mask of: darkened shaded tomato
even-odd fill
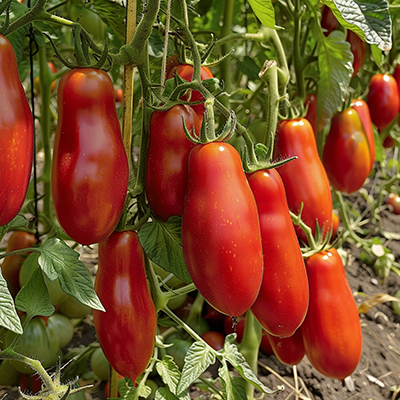
[[[309,107],[308,108],[307,113],[305,117],[310,123],[313,129],[316,140],[317,138],[317,98],[315,94],[311,93],[312,94],[308,94],[305,100],[304,105]]]
[[[212,330],[216,330],[222,332],[223,332],[224,321],[225,321],[226,316],[213,308],[212,306],[207,303],[205,303],[205,314],[203,318],[204,318],[209,325]]]
[[[187,81],[191,81],[193,77],[193,66],[188,64],[180,64],[170,70],[167,76],[167,79],[173,78],[175,71],[183,79]],[[182,100],[186,100],[191,102],[195,102],[204,100],[204,98],[199,91],[195,90],[188,95],[181,97]],[[201,67],[200,75],[200,79],[203,80],[213,78],[213,75],[208,67]],[[203,115],[205,108],[203,104],[201,104],[192,106],[198,115]]]
[[[385,136],[387,137],[383,140],[382,144],[384,148],[392,148],[395,144],[395,143],[392,137],[390,136]]]
[[[231,145],[221,142],[213,142],[203,145],[195,145],[189,156],[189,170],[182,222],[182,248],[188,271],[196,286],[207,302],[219,311],[230,316],[237,316],[246,312],[254,302],[259,292],[263,271],[263,258],[260,229],[256,203],[242,167],[240,156]]]
[[[304,319],[307,311],[309,298],[307,276],[300,248],[289,212],[286,198],[284,185],[281,178],[275,169],[261,170],[248,175],[248,180],[256,200],[260,222],[264,261],[264,272],[259,295],[250,309],[264,330],[275,336],[284,337],[292,336]]]
[[[0,363],[0,386],[12,386],[16,385],[20,381],[21,373],[14,369],[9,361],[10,360],[2,360]]]
[[[306,354],[314,368],[326,376],[342,380],[353,372],[357,366],[361,356],[362,348],[362,333],[356,304],[347,281],[342,261],[335,248],[318,253],[305,260],[310,288],[310,301],[309,308],[306,318],[301,327]]]
[[[400,96],[400,64],[396,65],[396,66],[394,70],[393,76],[395,79],[398,85],[399,93],[399,98]]]
[[[338,25],[338,21],[329,7],[325,5],[322,9],[321,26],[321,27],[325,29],[324,34],[326,36],[327,36],[333,31],[337,29]]]
[[[20,255],[13,255],[3,259],[1,266],[1,272],[6,281],[11,294],[14,298],[21,287],[20,285],[19,278],[20,270],[25,258]],[[32,247],[37,241],[36,237],[32,233],[21,231],[14,231],[10,236],[8,240],[7,245],[6,252],[10,252],[16,250],[20,250],[25,248]]]
[[[123,90],[121,88],[118,88],[114,89],[114,98],[116,103],[122,103],[123,101]]]
[[[344,111],[336,113],[332,119],[331,128],[326,140],[323,155],[323,162],[332,186],[337,190],[347,193],[352,193],[360,189],[363,185],[370,172],[372,163],[368,139],[359,115],[352,107]]]
[[[397,215],[400,214],[400,196],[394,193],[390,193],[387,200],[387,204],[390,206],[393,211],[393,213]]]
[[[93,310],[94,323],[98,339],[106,357],[112,366],[119,374],[131,378],[133,382],[146,368],[153,354],[157,321],[155,308],[149,290],[146,278],[144,254],[136,232],[130,231],[114,232],[107,240],[100,243],[98,249],[99,256],[98,271],[95,283],[95,289],[106,311]]]
[[[331,241],[332,241],[336,238],[338,229],[339,228],[340,220],[340,219],[337,213],[335,212],[333,212],[332,215],[332,230]]]
[[[319,157],[312,127],[310,123],[304,118],[282,121],[279,128],[274,153],[275,158],[282,157],[298,156],[298,159],[291,161],[277,169],[284,183],[288,204],[291,211],[298,215],[302,201],[304,205],[302,213],[302,219],[307,225],[311,227],[314,234],[317,221],[320,227],[324,224],[324,230],[325,234],[331,228],[332,208],[332,201],[329,181],[324,167]],[[300,239],[306,242],[306,237],[303,231],[299,227],[295,226],[296,233]]]
[[[276,357],[284,364],[291,365],[298,365],[305,355],[305,351],[302,336],[301,330],[299,328],[293,335],[289,337],[281,338],[270,335],[266,332],[264,332],[271,346],[273,352]]]
[[[354,57],[353,62],[353,77],[357,74],[360,68],[364,63],[365,55],[365,46],[363,41],[357,34],[352,31],[348,29],[347,32],[346,40],[350,43],[350,48],[352,52]]]
[[[31,111],[19,76],[16,57],[12,45],[4,36],[0,35],[0,151],[0,226],[7,224],[18,214],[24,202],[29,183],[33,157],[33,123]]]
[[[154,111],[151,117],[150,124],[150,134],[146,174],[146,194],[152,210],[161,221],[166,221],[170,216],[183,214],[183,204],[186,188],[188,172],[188,159],[190,151],[195,145],[185,135],[182,119],[182,116],[189,131],[193,129],[199,134],[201,126],[201,120],[190,106],[185,106],[177,105],[166,111]]]
[[[367,136],[370,152],[370,161],[371,159],[370,172],[372,169],[374,164],[375,158],[375,141],[370,112],[368,106],[366,102],[360,99],[354,99],[351,104],[351,107],[356,111],[359,116]]]
[[[57,218],[61,226],[72,239],[81,244],[86,245],[97,243],[107,238],[117,225],[123,209],[128,185],[128,163],[121,135],[121,131],[114,101],[114,91],[111,79],[104,71],[91,68],[76,68],[65,73],[60,81],[58,93],[59,116],[54,145],[52,169],[52,195]]]
[[[28,394],[28,393],[35,394],[37,393],[41,390],[43,382],[41,378],[38,374],[30,375],[25,373],[21,375],[20,382],[20,387],[22,392]]]
[[[369,86],[369,91],[367,101],[370,110],[372,123],[380,129],[383,129],[391,123],[398,113],[400,104],[399,91],[398,85],[394,77],[388,74],[377,74],[372,77]]]
[[[268,339],[267,332],[264,330],[262,330],[262,335],[260,347],[261,352],[268,356],[274,354],[273,350],[270,344]]]
[[[228,316],[225,316],[224,323],[224,331],[225,335],[231,334],[232,333],[236,333],[236,339],[237,343],[241,343],[244,334],[245,324],[246,318],[245,320],[245,315],[241,316],[238,316],[236,320],[236,324],[234,324],[234,322],[232,318]]]
[[[223,334],[219,332],[215,331],[208,331],[201,335],[201,336],[203,340],[215,350],[221,350],[224,346],[225,338]]]

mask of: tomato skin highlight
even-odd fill
[[[253,314],[265,331],[275,336],[282,337],[292,336],[304,320],[307,311],[309,296],[307,276],[304,263],[299,245],[290,215],[287,203],[284,185],[280,176],[275,169],[261,170],[248,175],[247,178],[256,200],[260,222],[263,251],[265,256],[263,278],[259,294],[251,309]]]
[[[200,132],[201,124],[201,120],[190,106],[185,106],[177,105],[166,111],[153,111],[150,122],[150,134],[146,173],[146,194],[152,210],[160,220],[165,221],[173,215],[182,215],[183,211],[183,205],[186,188],[188,172],[188,159],[190,151],[195,145],[186,137],[183,126],[182,116],[189,131],[194,128],[196,133]]]
[[[0,34],[0,128],[0,226],[7,224],[18,214],[24,202],[29,183],[33,158],[33,123],[31,111],[19,76],[16,56],[10,41]]]
[[[304,118],[281,121],[277,137],[274,152],[274,158],[295,156],[299,157],[276,169],[284,182],[289,209],[298,215],[302,201],[304,205],[302,213],[302,219],[312,230],[314,235],[317,221],[320,227],[324,224],[324,234],[328,232],[331,226],[332,216],[332,200],[329,181],[324,167],[319,157],[312,127],[308,120]],[[296,226],[294,227],[299,238],[305,242],[307,241],[306,236],[300,227]]]
[[[391,208],[394,214],[396,215],[400,214],[400,196],[394,193],[390,193],[387,200],[387,205],[391,206]]]
[[[309,310],[301,328],[306,354],[313,367],[325,376],[342,380],[351,374],[358,365],[362,350],[362,333],[356,304],[346,278],[344,267],[340,256],[334,247],[329,250],[318,253],[305,260],[310,288],[310,299]]]
[[[93,310],[93,315],[96,332],[98,339],[106,357],[112,366],[119,374],[131,378],[133,382],[146,368],[153,354],[157,321],[155,308],[151,297],[146,278],[144,254],[136,232],[130,231],[115,232],[105,241],[99,243],[99,266],[95,284],[95,289],[106,311]]]
[[[361,121],[358,114],[352,107],[344,111],[336,113],[332,119],[331,128],[326,140],[323,155],[323,162],[332,186],[337,190],[347,193],[352,193],[358,190],[362,187],[370,172],[371,168],[371,157],[368,139]]]
[[[54,145],[51,182],[54,206],[57,218],[64,231],[74,240],[83,245],[97,243],[107,238],[114,230],[120,218],[124,205],[127,190],[129,170],[127,158],[122,140],[119,122],[116,112],[112,81],[104,71],[91,68],[77,68],[66,72],[60,80],[58,94],[59,116]]]
[[[400,101],[398,84],[393,76],[388,74],[376,74],[370,79],[369,90],[367,101],[370,110],[372,123],[382,130],[390,124],[396,116],[399,111],[400,105]]]
[[[238,316],[246,312],[254,302],[259,292],[263,271],[263,258],[259,222],[256,203],[242,167],[240,156],[231,145],[221,142],[213,142],[203,145],[195,145],[189,156],[189,174],[182,221],[182,245],[185,261],[190,275],[203,297],[216,309],[225,315]]]

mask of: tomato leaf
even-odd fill
[[[235,380],[232,379],[226,362],[223,362],[218,372],[221,379],[222,384],[225,391],[227,400],[246,400],[247,398],[245,390],[242,386],[234,385]]]
[[[40,249],[39,265],[48,278],[52,281],[58,278],[63,291],[74,297],[83,304],[98,310],[105,311],[93,288],[93,284],[85,265],[79,259],[79,253],[70,248],[61,239],[55,238],[50,238]]]
[[[21,288],[16,297],[16,306],[19,310],[27,313],[28,317],[41,316],[51,316],[54,312],[55,308],[51,303],[50,298],[41,269],[37,268],[33,273],[28,282]]]
[[[275,14],[274,9],[272,5],[271,0],[248,0],[249,3],[254,13],[262,24],[270,28],[274,29],[276,28],[275,23]]]
[[[192,282],[185,263],[182,250],[181,235],[181,217],[174,216],[169,218],[166,224],[155,219],[143,225],[139,232],[139,240],[145,252],[152,261],[167,271],[172,273],[178,278],[186,283]]]
[[[385,0],[370,0],[366,1],[356,0],[332,0],[334,1],[325,0],[324,3],[331,8],[335,16],[343,27],[353,30],[356,33],[369,44],[376,44],[383,51],[391,50],[392,44],[391,38],[392,34],[392,23],[389,10],[389,3]]]
[[[8,289],[6,280],[4,278],[1,273],[1,268],[0,270],[0,325],[18,334],[22,334],[23,332],[22,326],[19,318],[16,311],[13,299]]]
[[[178,398],[166,387],[160,387],[156,392],[155,396],[155,400],[177,400]]]
[[[177,386],[181,378],[181,373],[178,367],[174,361],[172,356],[166,354],[163,359],[156,364],[156,368],[158,373],[164,382],[172,393],[176,393]]]
[[[325,124],[329,122],[334,113],[337,111],[344,101],[349,84],[353,71],[352,63],[353,61],[353,55],[350,49],[350,44],[346,41],[343,33],[339,31],[333,31],[326,39],[323,34],[315,34],[319,39],[318,63],[320,74],[317,97],[318,101],[317,108],[318,124],[318,130],[321,130]]]
[[[27,228],[28,228],[28,223],[27,219],[23,216],[18,214],[14,219],[7,224],[0,227],[0,240],[2,239],[7,232],[12,231],[23,230]]]
[[[178,395],[188,389],[192,382],[196,379],[211,365],[215,363],[216,359],[214,352],[211,351],[206,343],[198,341],[195,341],[190,347],[185,358],[185,362],[183,366],[182,375],[177,388],[176,392]]]
[[[259,380],[249,365],[244,357],[239,351],[236,345],[232,343],[236,336],[235,334],[231,334],[226,337],[226,339],[223,350],[220,351],[224,357],[239,373],[246,381],[250,382],[260,391],[269,394],[273,394],[278,390],[273,390],[268,388],[261,382]]]
[[[108,0],[92,0],[91,2],[95,11],[99,14],[101,18],[107,21],[107,23],[113,30],[119,39],[124,40],[125,38],[125,31],[126,27],[124,23],[126,16],[126,8],[117,2]]]

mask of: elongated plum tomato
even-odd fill
[[[115,232],[106,240],[100,243],[98,249],[99,256],[98,271],[95,283],[95,289],[106,311],[92,310],[97,337],[106,357],[112,366],[119,374],[131,378],[133,382],[146,368],[152,356],[155,342],[156,320],[156,311],[149,290],[146,278],[144,254],[136,232],[131,231]]]
[[[248,180],[256,200],[260,222],[264,260],[264,274],[259,294],[251,310],[263,329],[272,335],[280,337],[292,336],[304,319],[307,311],[309,298],[307,277],[304,263],[299,245],[290,215],[287,203],[284,185],[281,178],[275,169],[261,170],[248,175]]]
[[[309,310],[301,328],[306,354],[313,367],[325,376],[342,380],[351,374],[357,366],[361,356],[362,348],[362,333],[356,304],[346,278],[343,263],[335,247],[329,250],[318,253],[306,259],[306,266],[310,289],[310,297]]]
[[[298,214],[300,209],[302,201],[304,205],[301,216],[303,221],[312,228],[314,235],[317,221],[320,228],[324,223],[324,234],[330,230],[332,219],[332,200],[329,181],[324,167],[319,157],[315,140],[313,130],[308,120],[301,118],[299,119],[282,121],[279,128],[274,153],[275,158],[297,156],[298,158],[289,162],[281,167],[280,166],[277,170],[284,182],[288,204],[291,211]],[[307,238],[301,228],[295,226],[296,232],[299,238],[306,242]]]
[[[328,6],[324,5],[322,9],[321,23],[321,27],[326,30],[324,33],[325,36],[327,36],[333,31],[337,29],[338,25],[338,21],[332,11]]]
[[[12,45],[4,36],[0,35],[0,142],[0,226],[7,224],[18,214],[24,202],[29,182],[33,157],[33,122],[30,108],[22,85],[19,77],[16,57]]]
[[[128,183],[128,163],[122,140],[119,122],[115,107],[113,86],[110,77],[102,70],[90,68],[75,68],[64,74],[59,83],[58,95],[59,115],[54,145],[52,169],[52,195],[57,218],[61,226],[72,239],[81,244],[86,245],[100,242],[108,237],[114,230],[120,218],[124,205]]]
[[[362,39],[355,33],[349,29],[348,29],[346,37],[346,41],[350,42],[350,48],[353,55],[353,77],[357,74],[360,68],[364,63],[365,55],[365,45]]]
[[[202,118],[198,116],[194,110],[189,106],[176,105],[167,111],[154,111],[151,117],[150,124],[150,134],[146,173],[146,194],[152,210],[161,221],[167,221],[170,216],[183,214],[183,204],[186,188],[188,172],[188,159],[190,151],[195,145],[185,135],[182,119],[183,117],[189,131],[193,129],[198,133],[200,132]]]
[[[360,99],[354,99],[351,104],[351,108],[355,110],[359,116],[367,136],[370,152],[370,162],[371,160],[370,168],[370,172],[372,169],[374,164],[375,158],[375,141],[373,129],[372,125],[371,116],[368,105],[364,100]]]
[[[323,155],[323,162],[332,186],[337,190],[347,193],[352,193],[360,189],[363,185],[370,172],[371,164],[371,156],[368,139],[361,121],[357,112],[354,109],[350,108],[344,111],[336,113],[332,119],[331,128],[326,140]]]
[[[189,156],[189,173],[182,220],[182,244],[184,257],[190,276],[203,297],[216,309],[222,313],[232,316],[239,316],[248,310],[254,302],[259,292],[263,271],[263,257],[259,222],[256,203],[242,167],[240,156],[233,146],[222,142],[214,142],[195,146]]]
[[[398,84],[393,76],[388,74],[376,74],[370,79],[369,90],[367,101],[370,110],[372,123],[381,130],[388,126],[396,116],[399,111],[400,103]]]

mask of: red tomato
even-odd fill
[[[198,134],[201,127],[201,120],[190,106],[185,106],[177,105],[166,111],[154,111],[151,117],[150,124],[150,134],[146,174],[146,194],[152,210],[161,221],[167,221],[170,216],[183,214],[183,204],[186,188],[188,172],[188,159],[190,151],[195,145],[186,136],[183,128],[182,117],[184,118],[186,126],[190,131],[193,127]]]
[[[210,326],[213,330],[222,331],[223,331],[223,327],[226,316],[215,309],[207,303],[205,303],[205,312],[204,319]]]
[[[365,46],[363,41],[357,34],[350,30],[347,30],[347,34],[346,39],[350,44],[350,48],[352,52],[354,57],[353,62],[353,77],[357,74],[360,67],[364,64],[365,54]]]
[[[336,238],[337,234],[337,231],[339,227],[340,221],[338,214],[337,215],[334,211],[332,214],[332,230],[331,241],[332,241]]]
[[[31,393],[34,395],[39,392],[42,388],[42,386],[43,382],[41,378],[38,374],[30,375],[25,373],[21,375],[20,382],[20,388],[23,393]]]
[[[275,158],[281,157],[298,156],[298,159],[289,162],[278,169],[278,171],[284,182],[288,204],[291,211],[298,214],[302,201],[304,205],[302,216],[303,221],[315,231],[317,221],[320,227],[324,224],[324,232],[327,233],[331,226],[332,210],[332,201],[329,182],[326,172],[319,157],[312,127],[310,123],[304,118],[299,119],[282,121],[279,128],[274,153]],[[307,238],[301,228],[295,226],[296,232],[299,238],[306,242]]]
[[[172,78],[173,76],[173,71],[171,74],[171,70],[175,67],[179,65],[178,56],[176,53],[175,55],[168,57],[166,63],[166,75],[167,79]]]
[[[393,76],[388,74],[376,74],[371,79],[369,86],[369,91],[367,101],[370,110],[372,122],[380,129],[383,129],[391,123],[398,113],[400,105],[400,101],[398,84]]]
[[[310,123],[313,129],[316,140],[317,138],[317,97],[315,94],[311,93],[312,94],[308,94],[305,100],[304,105],[307,106],[308,104],[308,109],[307,114],[305,117]]]
[[[396,66],[394,70],[393,76],[395,79],[398,85],[399,93],[399,98],[400,96],[400,64],[396,65]]]
[[[301,251],[299,245],[290,215],[287,203],[284,185],[281,178],[275,169],[261,170],[248,175],[248,180],[256,200],[260,222],[263,251],[265,257],[263,278],[259,294],[251,310],[263,329],[272,335],[282,337],[292,336],[304,319],[307,311],[309,298],[307,277]]]
[[[323,155],[323,162],[332,186],[337,190],[347,193],[352,193],[360,189],[363,185],[370,172],[372,163],[369,142],[359,115],[354,109],[350,108],[342,112],[337,112],[332,119],[331,128],[326,140]]]
[[[262,352],[266,355],[273,355],[274,353],[270,343],[268,339],[266,331],[263,330],[262,333],[262,337],[260,347],[261,352]]]
[[[64,74],[60,81],[58,93],[59,115],[54,145],[52,171],[52,195],[57,218],[61,226],[72,239],[81,244],[88,245],[105,240],[115,229],[123,210],[128,184],[128,163],[121,135],[121,131],[115,107],[113,83],[105,71],[91,68],[75,68]]]
[[[342,380],[353,372],[357,366],[361,356],[362,348],[362,333],[356,304],[347,281],[342,261],[336,249],[332,249],[318,253],[305,260],[310,288],[310,301],[309,308],[306,318],[301,327],[306,354],[309,360],[316,370],[328,377]]]
[[[18,214],[24,202],[29,183],[33,157],[33,123],[31,111],[19,76],[16,57],[12,45],[4,36],[0,35],[0,132],[0,226],[7,224]]]
[[[4,259],[1,265],[1,272],[6,281],[11,294],[14,298],[18,292],[20,288],[19,276],[21,267],[25,259],[20,255],[14,255],[4,258]],[[6,252],[10,252],[16,250],[20,250],[25,248],[32,247],[37,241],[36,236],[28,232],[20,231],[14,231],[10,236],[8,240],[7,245]]]
[[[383,140],[382,146],[383,145],[384,148],[392,148],[395,144],[394,139],[393,141],[392,137],[388,136]]]
[[[366,134],[367,136],[370,152],[370,157],[371,161],[370,170],[371,171],[373,167],[375,159],[375,140],[374,135],[369,108],[366,102],[360,99],[354,99],[351,104],[351,107],[356,111],[360,118]]]
[[[123,101],[123,90],[121,88],[118,88],[114,89],[114,98],[116,103],[122,103]]]
[[[240,156],[233,146],[222,142],[214,142],[203,145],[195,145],[189,156],[189,173],[182,220],[182,245],[184,257],[190,275],[199,291],[210,304],[219,311],[230,316],[237,316],[246,312],[254,302],[259,292],[263,271],[263,258],[259,222],[256,203],[242,167]]]
[[[289,337],[281,338],[270,335],[266,332],[265,333],[274,354],[283,364],[292,365],[296,365],[300,363],[304,356],[305,352],[301,330],[299,328],[293,335]]]
[[[400,214],[400,196],[394,193],[390,193],[387,200],[387,204],[389,205],[393,212],[393,213],[397,215]]]
[[[327,36],[333,31],[337,29],[338,25],[338,21],[334,15],[332,11],[328,6],[324,5],[322,9],[321,27],[325,29],[324,34],[326,36]]]
[[[173,78],[174,72],[175,74],[175,70],[179,76],[183,79],[190,82],[193,78],[193,66],[186,64],[180,64],[170,70],[167,76],[167,79]],[[204,98],[199,91],[193,90],[190,96],[185,96],[181,97],[181,99],[193,102],[200,101],[204,100]],[[208,67],[201,67],[200,77],[202,81],[203,80],[213,78],[213,74]],[[192,106],[198,115],[203,115],[205,108],[203,104],[202,104]]]
[[[233,320],[230,316],[225,316],[224,323],[224,331],[225,335],[231,334],[232,333],[236,333],[236,340],[239,344],[242,341],[245,327],[245,315],[241,316],[238,316],[236,323],[236,325],[235,326]]]
[[[153,354],[157,321],[155,308],[151,297],[146,278],[144,254],[136,232],[130,231],[114,232],[107,240],[100,243],[98,247],[99,258],[98,269],[95,284],[95,289],[106,311],[92,310],[97,337],[106,357],[112,366],[119,374],[131,378],[133,382],[146,368]]]
[[[219,332],[215,331],[208,331],[201,335],[202,339],[210,346],[215,350],[221,350],[224,346],[225,338],[223,334]]]

